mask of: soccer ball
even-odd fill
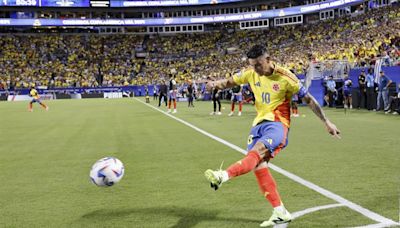
[[[112,157],[106,157],[97,161],[92,167],[90,173],[90,178],[92,182],[98,186],[105,187],[112,186],[121,180],[124,174],[124,167],[122,163],[119,159]]]

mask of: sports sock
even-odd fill
[[[233,112],[235,108],[235,103],[232,103],[231,106],[231,112]]]
[[[176,109],[176,100],[173,101],[174,109]]]
[[[261,160],[261,158],[257,151],[250,151],[243,159],[233,164],[226,170],[230,178],[238,176],[245,174],[249,172],[257,166]]]
[[[280,206],[274,207],[274,211],[275,210],[279,212],[284,213],[286,210],[284,206],[283,205],[282,203]]]
[[[239,105],[239,112],[242,112],[242,102],[240,102]]]
[[[264,168],[256,169],[254,172],[257,178],[257,181],[259,185],[261,191],[264,195],[264,196],[271,204],[274,208],[281,206],[281,200],[278,192],[276,183],[269,170],[267,167],[262,167]]]

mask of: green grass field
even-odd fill
[[[37,105],[33,113],[27,112],[27,102],[0,102],[0,175],[2,182],[0,186],[0,227],[258,227],[259,223],[269,218],[272,208],[260,193],[254,175],[250,173],[226,183],[217,191],[211,190],[202,173],[209,168],[217,169],[223,160],[225,167],[241,158],[242,154],[133,99],[49,100],[50,111],[46,112]],[[323,124],[306,108],[301,108],[299,113],[307,115],[293,120],[288,147],[273,160],[274,164],[369,210],[394,221],[399,221],[399,183],[400,151],[399,147],[400,117],[356,110],[344,114],[343,110],[327,109],[326,113],[342,132],[342,140],[335,140],[326,133]],[[211,102],[197,102],[194,108],[187,108],[185,103],[179,103],[177,117],[242,148],[246,147],[247,137],[255,114],[252,106],[245,105],[243,117],[227,117],[229,105],[224,103],[223,116],[210,116]],[[347,207],[343,206],[309,213],[294,220],[288,227],[349,227],[369,225],[379,223]],[[314,207],[338,203],[278,173],[273,172],[286,208],[293,213]],[[121,182],[111,188],[101,188],[90,183],[88,175],[92,164],[104,156],[116,156],[124,163],[126,172]]]

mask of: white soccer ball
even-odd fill
[[[121,180],[124,174],[124,167],[122,163],[119,159],[112,157],[106,157],[97,161],[92,167],[90,173],[90,178],[92,182],[98,186],[105,187],[112,186]]]

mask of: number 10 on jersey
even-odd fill
[[[268,93],[262,92],[262,103],[267,104],[271,103],[270,102],[270,93]]]

